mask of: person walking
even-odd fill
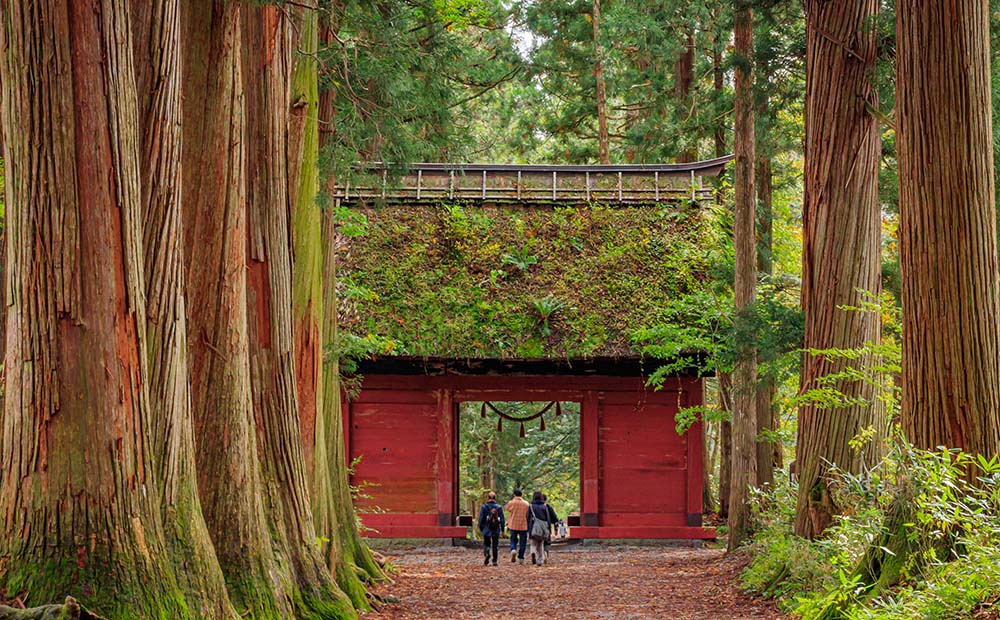
[[[478,521],[478,526],[483,536],[484,566],[489,565],[492,551],[492,565],[497,567],[499,538],[505,527],[505,518],[503,509],[496,501],[496,493],[491,491],[488,495],[488,501],[481,506]]]
[[[510,530],[510,562],[517,560],[523,563],[526,549],[528,528],[528,519],[529,505],[523,498],[521,489],[515,487],[512,498],[504,507],[508,516],[508,526]]]
[[[535,491],[528,512],[528,527],[531,551],[536,563],[540,566],[545,565],[545,541],[551,537],[551,524],[549,520],[549,510],[543,500],[543,494],[539,491]]]

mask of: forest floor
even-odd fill
[[[395,583],[380,586],[378,594],[396,596],[399,600],[366,617],[387,620],[494,620],[507,617],[586,620],[665,620],[712,619],[735,620],[776,620],[786,618],[772,602],[751,597],[738,589],[737,580],[745,560],[724,555],[724,550],[682,547],[556,546],[551,556],[552,562],[542,567],[512,563],[502,539],[499,567],[482,566],[482,550],[456,547],[426,548],[386,553],[399,572],[394,577]]]

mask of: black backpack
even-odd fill
[[[500,525],[500,510],[499,506],[494,506],[489,508],[487,519],[488,526],[492,529],[498,529]]]

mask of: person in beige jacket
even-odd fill
[[[510,531],[510,554],[511,562],[517,561],[523,564],[527,542],[528,518],[529,503],[522,498],[522,489],[514,488],[513,497],[504,507],[507,517],[507,525]]]

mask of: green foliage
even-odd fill
[[[430,210],[384,207],[365,211],[368,234],[348,241],[342,257],[340,326],[355,338],[346,347],[350,353],[379,352],[458,357],[575,357],[636,354],[634,334],[668,321],[672,303],[703,288],[709,279],[706,273],[718,232],[712,224],[713,212],[693,209],[681,220],[665,217],[673,208],[610,208],[598,205],[577,209],[443,206]]]
[[[795,537],[791,531],[796,488],[782,483],[769,493],[757,495],[756,510],[759,531],[752,549],[754,559],[743,575],[745,588],[775,598],[804,618],[889,619],[970,617],[975,610],[992,607],[1000,597],[1000,467],[995,459],[973,458],[954,450],[918,451],[900,441],[888,457],[864,476],[840,474],[836,484],[837,504],[848,508],[823,539],[811,542]],[[896,557],[902,584],[894,589],[869,586],[856,568],[873,545]],[[893,517],[902,505],[911,518],[897,525]],[[975,485],[969,482],[969,471],[976,473]]]

